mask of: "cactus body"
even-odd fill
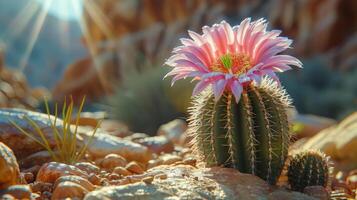
[[[311,151],[302,152],[298,154],[294,155],[290,162],[288,169],[288,181],[290,185],[292,190],[302,192],[306,186],[311,186],[319,185],[325,187],[326,187],[328,182],[329,176],[329,163],[328,159],[325,155],[318,151],[310,150]]]
[[[258,176],[272,184],[275,184],[280,174],[286,159],[288,151],[289,135],[289,127],[287,117],[286,110],[290,103],[289,99],[284,90],[277,86],[277,84],[265,78],[259,86],[250,85],[245,88],[238,103],[237,104],[232,94],[227,92],[216,102],[211,91],[207,90],[194,99],[194,103],[190,110],[189,128],[188,133],[191,135],[193,148],[198,154],[203,162],[208,166],[222,166],[235,168],[244,173],[250,173]]]

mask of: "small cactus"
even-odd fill
[[[194,104],[190,111],[191,116],[189,120],[189,133],[193,139],[192,144],[203,162],[210,166],[220,166],[236,168],[241,172],[254,174],[258,176],[272,184],[275,184],[280,174],[285,162],[288,151],[288,145],[290,136],[286,110],[290,104],[290,101],[284,90],[280,88],[277,83],[265,78],[259,86],[252,84],[245,87],[238,105],[231,93],[227,92],[216,103],[213,94],[210,90],[203,91],[194,101]]]
[[[317,185],[325,187],[327,186],[329,178],[329,162],[328,158],[322,153],[318,151],[312,150],[307,151],[299,153],[293,156],[288,167],[288,181],[290,185],[292,190],[302,192],[306,186],[315,186]]]

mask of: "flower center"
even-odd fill
[[[222,56],[213,63],[210,68],[213,71],[228,73],[230,73],[238,75],[244,73],[246,73],[251,67],[251,61],[249,56],[245,54],[241,53],[237,53],[239,54],[226,54]]]

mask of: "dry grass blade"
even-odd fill
[[[50,111],[47,100],[45,98],[45,103],[48,119],[54,135],[55,147],[57,149],[53,149],[49,140],[43,132],[38,124],[33,120],[26,116],[24,118],[32,127],[36,132],[39,138],[33,133],[25,130],[13,121],[9,120],[19,131],[46,149],[49,153],[54,161],[63,162],[63,163],[72,164],[77,162],[82,159],[96,132],[102,121],[99,121],[88,140],[79,150],[77,147],[78,143],[77,136],[79,124],[80,116],[85,102],[85,98],[83,98],[81,103],[76,114],[75,125],[73,133],[71,130],[71,124],[74,107],[73,99],[71,98],[69,103],[67,105],[67,101],[65,98],[62,109],[62,122],[61,126],[57,125],[58,121],[58,107],[56,103],[55,108],[55,114],[54,118],[50,115]]]

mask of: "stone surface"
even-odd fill
[[[175,167],[167,166],[157,167],[150,169],[145,175],[136,175],[126,178],[132,180],[137,179],[141,181],[125,185],[104,187],[98,190],[89,193],[85,196],[85,200],[108,199],[195,199],[269,199],[314,199],[301,193],[279,190],[279,193],[273,193],[275,189],[259,178],[253,175],[240,173],[237,170],[224,168],[198,169],[191,166],[180,165]],[[165,175],[165,178],[156,178],[156,177]],[[153,181],[146,177],[154,177]]]
[[[151,159],[152,155],[151,154],[147,147],[141,145],[127,140],[124,140],[118,137],[103,133],[95,135],[93,139],[92,144],[88,146],[89,153],[95,157],[103,157],[109,154],[114,153],[119,155],[123,157],[129,161],[133,160],[145,163],[146,162]]]
[[[337,125],[323,130],[313,137],[308,140],[302,147],[302,149],[320,149],[328,155],[333,159],[345,164],[346,168],[355,169],[357,168],[357,116],[357,111],[346,118]]]
[[[86,172],[88,174],[92,174],[90,173],[97,174],[98,174],[100,170],[100,168],[99,167],[91,163],[87,162],[78,162],[80,163],[76,163],[74,166],[81,170]]]
[[[40,151],[32,154],[27,157],[20,160],[19,159],[19,164],[21,167],[22,168],[29,168],[38,165],[43,165],[43,164],[51,161],[52,159],[52,158],[49,152],[45,150],[44,151]]]
[[[328,191],[323,187],[321,186],[307,186],[309,187],[305,187],[303,192],[308,195],[321,200],[328,200],[330,199]]]
[[[9,187],[5,190],[0,192],[3,194],[8,194],[12,196],[16,199],[30,199],[31,195],[32,192],[30,187],[27,185],[14,185]]]
[[[64,199],[68,198],[73,199],[81,199],[89,192],[85,188],[78,184],[73,182],[68,181],[64,181],[64,182],[59,183],[55,189],[52,194],[52,198],[50,198],[54,200],[57,199]]]
[[[86,190],[91,191],[95,189],[94,185],[86,179],[82,177],[73,175],[69,175],[67,176],[63,176],[57,179],[54,184],[54,188],[55,188],[60,184],[64,182],[70,182],[75,183],[81,186],[86,189]]]
[[[170,122],[159,127],[158,131],[158,135],[163,135],[165,136],[174,143],[177,144],[179,144],[181,140],[181,138],[183,134],[187,129],[187,124],[184,120],[178,119],[177,119]]]
[[[131,162],[126,165],[125,169],[131,172],[136,174],[140,174],[144,173],[144,169],[137,163],[134,161]]]
[[[12,185],[14,185],[20,182],[20,172],[18,164],[16,158],[13,153],[11,149],[1,142],[0,143],[0,191],[1,189],[5,189],[8,187]]]
[[[107,155],[106,155],[102,161],[101,160],[100,166],[105,169],[112,170],[116,167],[122,167],[126,166],[127,162],[123,157],[117,154],[109,154]]]
[[[44,182],[49,183],[54,183],[59,177],[67,175],[73,175],[80,176],[86,178],[88,178],[88,174],[74,166],[61,163],[53,162],[49,162],[51,163],[44,164],[39,171],[37,175],[36,181]]]
[[[136,142],[145,146],[152,152],[157,154],[164,153],[169,153],[173,151],[174,149],[174,144],[165,136],[155,136],[153,137],[148,137],[137,140]]]
[[[17,158],[20,160],[32,154],[40,151],[44,149],[44,148],[33,140],[22,133],[12,124],[11,125],[10,120],[26,131],[31,132],[38,139],[40,138],[36,132],[35,128],[24,118],[27,117],[35,122],[40,128],[43,132],[45,136],[48,140],[51,147],[55,147],[55,143],[53,135],[53,131],[47,114],[40,113],[26,110],[22,109],[18,109],[12,108],[6,109],[2,108],[4,109],[0,109],[0,142],[3,142],[11,148],[14,152]],[[61,120],[57,119],[57,125],[62,124]],[[54,120],[53,115],[50,120]]]

